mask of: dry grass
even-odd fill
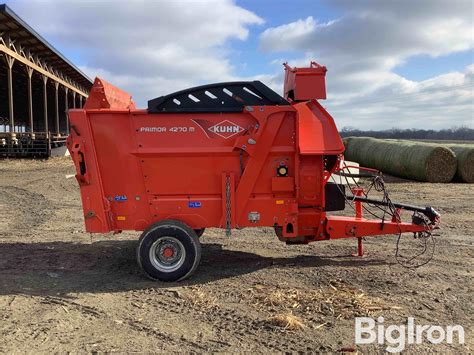
[[[218,307],[217,298],[210,292],[200,285],[199,287],[193,287],[189,288],[189,292],[188,292],[182,296],[188,304],[189,303],[195,306],[199,306],[199,307],[207,310]]]
[[[284,285],[274,286],[257,285],[250,289],[249,295],[251,302],[261,310],[281,314],[289,313],[312,314],[318,314],[323,317],[332,317],[337,318],[350,319],[356,316],[374,316],[378,311],[399,308],[384,303],[381,299],[367,295],[363,291],[350,286],[340,280],[333,280],[327,285],[314,290],[305,290],[288,287]]]
[[[281,328],[284,330],[294,331],[301,330],[305,328],[305,326],[300,318],[296,316],[291,313],[287,313],[285,314],[279,314],[272,316],[267,319],[266,324],[275,327]]]

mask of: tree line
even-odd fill
[[[340,131],[341,137],[357,136],[361,137],[362,136],[386,139],[406,139],[429,140],[459,140],[466,141],[470,140],[474,141],[474,129],[466,127],[454,127],[446,129],[437,130],[417,129],[403,129],[393,128],[386,130],[362,130],[352,127],[345,127]]]

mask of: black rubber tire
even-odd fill
[[[195,232],[198,238],[199,238],[204,234],[205,230],[205,228],[200,228],[202,229],[194,229]]]
[[[144,231],[140,237],[137,249],[137,260],[140,267],[148,278],[153,280],[157,280],[169,282],[182,280],[188,277],[195,271],[199,264],[201,257],[201,246],[198,238],[194,230],[182,222],[174,220],[164,220],[154,224]],[[169,272],[165,272],[155,267],[150,259],[150,249],[155,242],[164,237],[174,237],[181,243],[186,252],[183,264],[176,270]]]

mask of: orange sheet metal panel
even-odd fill
[[[294,178],[292,177],[273,177],[272,180],[272,191],[275,192],[290,192],[294,191]]]
[[[135,105],[130,94],[116,87],[104,80],[100,78],[96,78],[95,80],[89,96],[84,106],[84,109],[135,109]]]
[[[344,146],[333,119],[329,114],[316,100],[305,102],[294,105],[298,112],[299,152],[303,155],[310,155],[314,154],[325,155],[336,155],[344,153]]]
[[[280,191],[272,191],[272,178],[283,161],[286,165],[293,180],[296,172],[295,155],[296,120],[292,106],[258,108],[240,113],[224,113],[149,114],[144,110],[110,110],[98,109],[70,111],[71,125],[81,128],[79,137],[73,130],[70,143],[87,139],[89,149],[93,147],[93,153],[86,155],[87,172],[102,179],[96,188],[102,189],[100,195],[91,196],[85,182],[82,186],[84,207],[88,205],[88,201],[95,201],[95,208],[109,217],[109,223],[99,225],[86,221],[87,230],[91,232],[109,230],[142,230],[156,221],[172,218],[180,220],[195,228],[210,227],[222,227],[222,172],[234,173],[235,179],[235,194],[236,207],[235,226],[268,226],[285,219],[292,201],[296,200],[294,188],[285,187]],[[240,146],[248,143],[249,139],[254,139],[257,144],[247,147],[243,158],[245,168],[241,176]],[[259,210],[261,218],[258,222],[249,222],[248,213]],[[274,202],[282,199],[286,202],[282,204]]]
[[[284,93],[285,98],[295,101],[303,101],[315,99],[326,99],[326,92],[325,75],[327,70],[326,67],[320,65],[315,62],[311,62],[309,67],[298,68],[296,67],[293,68],[285,64],[285,70]]]

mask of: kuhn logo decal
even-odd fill
[[[214,125],[210,122],[206,120],[197,119],[193,119],[194,122],[199,125],[199,126],[209,138],[216,138],[220,137],[226,139],[230,138],[236,135],[245,131],[245,129],[238,125],[228,120],[222,121]]]
[[[226,139],[231,137],[243,131],[244,129],[236,124],[233,123],[227,120],[225,120],[207,129],[210,131]]]

